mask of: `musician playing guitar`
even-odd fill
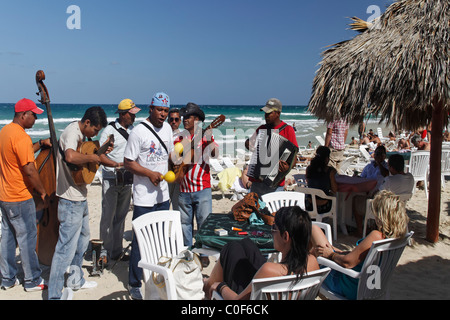
[[[297,139],[293,128],[280,119],[280,117],[282,110],[282,105],[279,99],[273,98],[267,101],[266,105],[263,108],[259,109],[265,113],[265,124],[259,127],[251,138],[246,140],[245,145],[250,151],[254,151],[253,147],[255,146],[256,138],[260,130],[268,130],[278,132],[283,137],[287,139],[297,147],[298,147]],[[272,188],[260,181],[251,177],[250,178],[251,183],[252,181],[251,192],[256,192],[259,196],[276,191],[283,191],[285,183],[284,178],[276,188]],[[279,172],[288,172],[291,168],[287,162],[280,160],[279,163]]]
[[[83,277],[82,267],[83,257],[89,243],[90,237],[87,197],[87,184],[76,184],[69,166],[90,163],[100,164],[101,160],[99,154],[83,154],[78,151],[80,146],[85,139],[95,137],[101,130],[107,126],[107,117],[102,107],[92,107],[87,109],[82,119],[68,125],[60,137],[59,144],[59,151],[57,155],[57,171],[56,175],[57,183],[56,194],[59,198],[58,206],[59,230],[59,236],[51,266],[48,295],[49,299],[61,299],[64,282],[64,275],[68,267],[70,267],[70,274],[66,285],[74,290],[96,287],[96,282],[86,281]],[[107,153],[113,149],[109,146]]]
[[[180,181],[179,210],[181,214],[181,220],[183,232],[184,246],[192,246],[193,217],[195,213],[198,229],[212,211],[212,199],[211,186],[210,167],[208,161],[209,157],[218,157],[218,147],[212,136],[211,130],[207,130],[203,136],[202,124],[205,119],[205,114],[196,103],[188,103],[185,107],[180,110],[180,114],[183,118],[183,124],[185,129],[175,141],[183,143],[185,151],[194,141],[193,157],[189,157],[191,161],[184,168]]]

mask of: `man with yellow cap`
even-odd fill
[[[102,212],[100,224],[100,238],[103,242],[104,248],[107,253],[107,259],[118,260],[122,253],[123,249],[123,237],[125,220],[130,207],[132,192],[132,174],[127,172],[123,169],[124,153],[128,138],[132,130],[136,115],[140,110],[131,99],[124,99],[120,103],[116,112],[119,116],[114,122],[109,123],[102,133],[100,139],[101,146],[108,138],[112,133],[114,136],[114,150],[106,155],[101,155],[101,159],[103,164],[102,175]],[[129,256],[124,256],[121,260],[126,260]]]

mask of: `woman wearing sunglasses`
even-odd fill
[[[207,298],[211,298],[213,291],[218,291],[225,300],[244,300],[250,298],[252,288],[251,283],[252,279],[265,278],[295,274],[300,278],[307,272],[320,269],[316,259],[309,251],[309,246],[311,234],[311,220],[308,214],[298,207],[283,207],[275,214],[275,222],[272,228],[272,233],[275,250],[279,251],[283,257],[281,263],[267,262],[256,245],[248,238],[225,245],[221,252],[220,259],[214,267],[209,278],[205,282],[204,290]]]

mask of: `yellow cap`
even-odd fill
[[[123,99],[118,106],[118,110],[115,112],[118,113],[129,112],[133,114],[134,114],[138,113],[141,109],[137,107],[136,106],[134,102],[130,99]]]

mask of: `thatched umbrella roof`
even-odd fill
[[[450,4],[448,0],[404,0],[392,4],[381,17],[374,22],[367,24],[356,18],[352,28],[362,32],[353,39],[336,44],[323,53],[323,59],[313,83],[313,90],[308,109],[320,119],[331,120],[339,118],[346,118],[350,124],[358,124],[370,113],[377,115],[381,121],[399,128],[413,130],[428,124],[431,120],[433,99],[437,97],[445,102],[444,113],[448,115],[450,108],[450,72],[449,68],[450,56],[449,46],[450,36]],[[445,117],[444,124],[448,125],[448,117]]]
[[[443,125],[448,125],[450,108],[450,52],[449,48],[450,34],[450,0],[401,0],[390,5],[384,14],[372,23],[366,23],[358,19],[354,19],[353,29],[362,32],[350,40],[335,44],[323,53],[323,59],[313,83],[313,90],[309,105],[309,111],[320,119],[328,121],[343,118],[353,125],[361,123],[367,115],[373,114],[379,117],[380,121],[399,129],[415,130],[432,122],[433,126],[431,142],[429,205],[428,210],[427,239],[436,243],[439,231],[440,195],[440,164]]]

